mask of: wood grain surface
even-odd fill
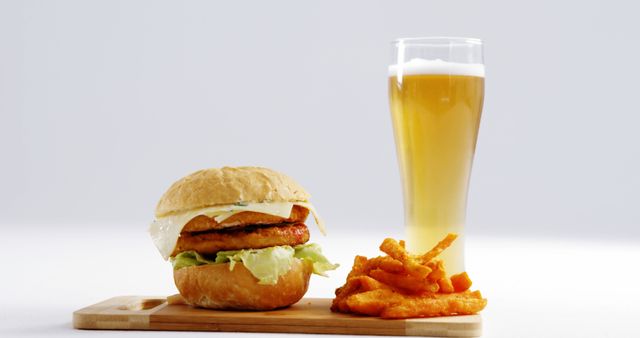
[[[370,335],[423,336],[442,337],[476,337],[481,335],[481,315],[391,320],[336,313],[329,311],[331,299],[319,298],[306,298],[288,308],[272,311],[223,311],[194,308],[186,305],[168,305],[165,297],[122,296],[110,299],[74,312],[73,317],[73,326],[78,329],[117,330],[162,330],[187,331],[259,332]]]

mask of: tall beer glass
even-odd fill
[[[468,186],[482,109],[484,93],[484,70],[481,41],[477,39],[432,37],[400,39],[393,42],[393,61],[389,68],[389,90],[391,110],[398,158],[403,185],[407,249],[412,252],[424,253],[450,232],[458,233],[461,237],[441,255],[449,271],[454,273],[464,271],[464,229]]]

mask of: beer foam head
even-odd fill
[[[471,64],[448,62],[439,59],[433,60],[420,59],[416,58],[407,62],[396,64],[389,66],[389,76],[396,76],[400,77],[404,75],[462,75],[469,76],[484,77],[485,73],[484,64]]]

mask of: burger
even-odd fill
[[[320,231],[324,234],[325,228],[315,209],[309,202],[310,195],[297,183],[288,176],[266,168],[254,167],[225,167],[197,171],[175,182],[161,198],[156,207],[155,218],[149,229],[153,241],[163,258],[172,262],[175,285],[185,302],[192,306],[215,309],[268,310],[286,307],[300,300],[307,290],[311,273],[325,276],[326,271],[338,268],[322,254],[320,245],[309,243],[310,232],[305,222],[311,212]]]

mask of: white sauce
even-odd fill
[[[288,218],[294,205],[298,205],[308,209],[312,214],[321,232],[326,234],[324,223],[321,219],[312,204],[305,202],[274,202],[270,203],[248,203],[245,205],[235,205],[237,204],[210,207],[186,212],[156,219],[150,226],[149,231],[153,242],[165,260],[168,259],[175,248],[177,241],[184,226],[192,219],[198,216],[203,215],[213,218],[219,223],[240,212],[249,211],[272,215],[284,218]]]

